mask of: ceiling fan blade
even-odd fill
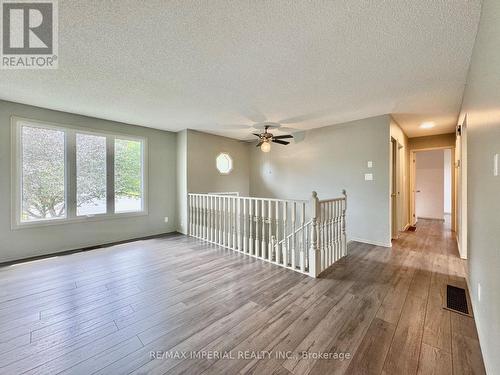
[[[255,146],[257,147],[259,147],[265,142],[261,141]]]
[[[273,141],[272,142],[284,145],[288,145],[290,142],[278,140],[273,139]]]
[[[260,138],[260,134],[255,133],[251,133],[254,135]]]
[[[273,139],[281,139],[294,138],[294,136],[292,135],[277,135],[279,136],[274,136]]]

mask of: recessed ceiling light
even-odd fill
[[[435,125],[435,123],[433,122],[423,122],[422,124],[421,122],[420,128],[425,129],[429,129],[434,127]]]

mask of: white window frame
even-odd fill
[[[225,151],[222,151],[218,153],[216,158],[215,159],[215,166],[220,175],[226,176],[231,174],[234,168],[234,160],[230,153]],[[219,170],[217,163],[217,159],[222,155],[226,155],[230,160],[231,166],[227,172],[223,172]]]
[[[11,226],[13,230],[18,229],[83,222],[87,222],[148,215],[148,173],[149,169],[148,146],[147,138],[133,135],[114,132],[109,132],[37,120],[16,116],[11,116],[11,215]],[[63,131],[65,135],[65,193],[66,217],[28,222],[21,222],[22,202],[22,151],[21,122],[26,122],[35,127]],[[76,133],[106,137],[106,152],[107,208],[107,213],[80,216],[76,215]],[[133,140],[141,142],[142,148],[142,211],[114,213],[115,196],[114,181],[114,163],[115,139]]]

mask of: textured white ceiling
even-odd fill
[[[113,1],[59,0],[59,70],[0,70],[0,98],[65,111],[168,130],[194,128],[244,139],[250,131],[244,125],[265,121],[285,122],[290,127],[306,129],[389,113],[413,136],[453,131],[460,104],[480,13],[480,0],[356,0],[190,1],[127,0]],[[417,125],[422,121],[436,121],[437,125],[432,131],[422,132]]]

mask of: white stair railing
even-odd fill
[[[345,190],[343,190],[343,197],[324,200],[319,200],[316,193],[314,191],[311,203],[313,215],[311,226],[310,263],[312,262],[309,273],[318,275],[332,265],[338,260],[347,254],[346,225],[345,215],[347,206],[347,195]]]
[[[341,257],[346,255],[345,238],[345,223],[346,195],[340,198],[320,201],[314,191],[311,202],[303,201],[248,197],[242,197],[232,193],[197,194],[193,193],[188,194],[189,235],[279,265],[315,277]]]

